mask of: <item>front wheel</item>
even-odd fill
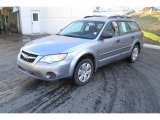
[[[135,45],[132,50],[131,54],[129,58],[129,61],[132,63],[134,63],[137,59],[139,55],[140,49],[138,45]]]
[[[73,79],[74,77],[74,82],[79,86],[83,85],[89,82],[93,75],[94,66],[92,61],[89,59],[84,59],[78,63],[75,69]]]

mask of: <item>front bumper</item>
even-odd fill
[[[34,62],[33,63],[29,63],[25,61],[20,58],[20,54],[18,54],[17,61],[18,68],[20,68],[20,70],[29,75],[35,78],[43,80],[52,81],[50,80],[55,80],[67,77],[70,77],[69,73],[71,64],[71,60],[65,60],[58,62],[53,62],[52,64],[44,63],[46,62],[42,62],[38,61],[42,58],[42,56],[38,56]]]

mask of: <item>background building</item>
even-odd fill
[[[0,34],[5,33],[11,32],[14,33],[19,33],[21,32],[20,25],[20,20],[18,8],[8,7],[0,7]]]
[[[92,15],[93,13],[93,9],[91,8],[84,8],[64,7],[1,7],[0,10],[0,31],[1,35],[3,33],[16,33],[29,34],[33,34],[52,33],[50,34],[56,33],[61,29],[71,22],[78,19],[85,17],[83,16]]]

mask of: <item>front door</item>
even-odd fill
[[[40,22],[39,11],[32,11],[32,33],[40,33]]]
[[[99,66],[102,66],[115,60],[117,60],[117,59],[120,55],[120,47],[121,49],[120,43],[119,32],[117,23],[114,21],[109,23],[108,23],[105,28],[103,32],[108,34],[112,35],[112,38],[102,39],[104,40],[99,40],[99,47],[98,58],[98,62]]]

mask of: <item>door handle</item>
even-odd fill
[[[115,41],[118,43],[121,41],[119,40]]]
[[[134,36],[130,37],[133,39],[134,39]]]

